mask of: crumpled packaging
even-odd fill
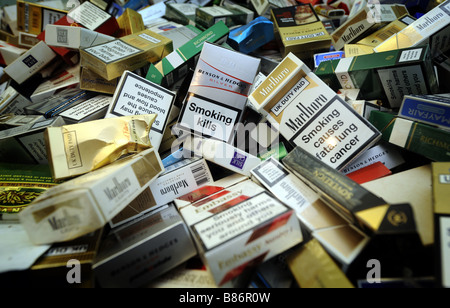
[[[57,180],[65,179],[81,175],[97,169],[109,164],[128,154],[136,154],[152,147],[149,136],[150,130],[157,116],[154,114],[148,114],[96,120],[84,123],[48,128],[45,132],[45,139],[48,155],[49,164],[51,168],[53,177]]]

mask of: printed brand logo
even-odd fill
[[[164,195],[170,192],[172,192],[176,195],[180,194],[179,193],[179,189],[181,188],[182,189],[190,186],[186,180],[181,180],[183,181],[178,181],[178,182],[171,185],[163,188],[164,189],[160,189],[161,196],[162,195]]]
[[[66,228],[71,226],[80,224],[81,222],[80,218],[78,216],[74,215],[69,215],[67,211],[65,209],[63,212],[63,217],[59,218],[53,217],[48,219],[48,221],[52,229],[55,231]]]
[[[35,64],[39,62],[31,55],[28,56],[21,61],[30,68],[35,65]]]
[[[245,163],[247,158],[247,156],[239,153],[236,151],[234,152],[234,156],[229,164],[240,169],[243,169]]]
[[[68,31],[69,30],[65,29],[58,28],[57,31],[57,42],[60,43],[67,44],[68,42]]]

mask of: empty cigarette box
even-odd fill
[[[59,242],[73,239],[101,228],[121,211],[133,200],[148,187],[151,182],[162,172],[163,168],[158,154],[151,148],[140,153],[126,157],[104,167],[56,186],[49,190],[34,201],[33,205],[20,213],[20,220],[26,230],[31,241],[36,244]]]
[[[78,49],[90,47],[96,45],[105,43],[111,41],[115,39],[113,36],[102,34],[98,32],[81,27],[77,27],[60,25],[51,24],[46,26],[45,31],[45,42],[50,46],[63,47],[71,49]]]
[[[200,7],[196,9],[196,14],[195,19],[196,25],[204,29],[206,29],[212,26],[216,23],[220,21],[224,22],[228,27],[239,25],[244,25],[251,21],[254,18],[249,19],[248,12],[243,10],[236,7],[208,6],[210,7]]]
[[[183,220],[173,205],[169,205],[159,210],[153,211],[142,216],[124,226],[110,231],[101,244],[93,269],[100,286],[104,288],[113,288],[118,287],[122,288],[143,287],[159,276],[173,269],[197,255],[197,251],[187,227]]]
[[[281,135],[294,145],[301,147],[330,166],[339,170],[343,168],[351,161],[378,141],[381,135],[379,131],[364,118],[358,114],[348,103],[343,100],[302,62],[294,54],[289,54],[261,85],[255,89],[249,97],[249,101],[259,110],[264,109],[268,114],[267,119],[280,130]]]
[[[218,180],[205,184],[201,187],[186,194],[176,198],[174,201],[174,203],[179,210],[184,207],[191,204],[206,198],[212,195],[229,187],[233,186],[238,183],[248,180],[248,177],[235,173]]]
[[[260,164],[261,160],[260,158],[224,142],[211,139],[196,138],[192,138],[184,142],[184,149],[191,151],[196,155],[203,157],[209,161],[221,166],[232,171],[246,176],[250,176],[250,170]]]
[[[259,69],[260,60],[256,58],[206,42],[205,42],[192,79],[185,102],[179,116],[179,128],[196,135],[223,141],[229,143],[234,139],[235,125],[241,121],[242,114],[252,85]]]
[[[419,46],[427,43],[430,38],[434,35],[436,35],[450,24],[450,1],[446,1],[427,12],[424,16],[423,16],[415,21],[404,29],[383,42],[373,49],[376,52],[380,52],[392,50],[400,48],[406,48]]]
[[[246,267],[257,265],[286,250],[300,243],[303,239],[298,220],[293,211],[284,205],[258,185],[250,181],[244,181],[224,191],[186,207],[182,208],[180,212],[191,230],[200,255],[204,263],[212,274],[217,285],[224,286],[243,272]],[[229,249],[231,244],[235,249]]]
[[[156,117],[153,113],[147,115],[125,116],[123,117],[91,121],[84,123],[65,125],[61,127],[50,128],[45,131],[46,145],[53,176],[57,179],[61,179],[73,177],[81,175],[105,166],[128,154],[135,154],[151,147],[149,139],[150,128]]]
[[[412,209],[409,204],[390,205],[384,200],[350,179],[345,175],[334,169],[328,166],[304,150],[300,147],[296,147],[293,151],[288,154],[283,160],[285,166],[309,185],[316,191],[324,202],[333,208],[350,222],[362,230],[369,234],[381,233],[388,229],[394,232],[403,232],[407,222],[415,230],[415,222]],[[405,220],[403,225],[397,225],[391,220],[392,211],[402,211]]]
[[[329,51],[331,46],[331,38],[324,26],[315,12],[311,4],[301,4],[301,5],[278,8],[272,10],[272,18],[274,21],[275,33],[281,52],[283,58],[291,52],[300,58],[305,60],[311,57],[316,53]]]
[[[19,84],[21,84],[38,72],[51,62],[56,56],[56,55],[48,45],[41,41],[36,45],[26,52],[12,63],[6,67],[4,71],[13,79]]]
[[[90,70],[98,74],[105,79],[110,80],[121,76],[125,70],[133,71],[151,63],[159,61],[173,51],[173,45],[171,40],[165,37],[148,30],[144,30],[103,44],[87,48],[81,49],[81,66],[86,67]]]
[[[333,41],[333,45],[336,50],[340,50],[344,48],[344,45],[354,43],[374,32],[391,22],[408,13],[408,11],[404,5],[392,4],[368,4],[362,9],[358,11],[355,15],[350,17],[347,21],[334,31],[331,36]]]

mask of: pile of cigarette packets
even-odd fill
[[[5,287],[122,288],[445,288],[450,286],[450,84],[450,0],[431,1],[303,0],[97,0],[7,1],[1,3],[0,40],[0,285]]]

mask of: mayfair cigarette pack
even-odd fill
[[[45,41],[47,45],[52,46],[63,47],[71,49],[78,49],[90,47],[96,45],[105,43],[111,41],[115,39],[113,36],[102,34],[95,31],[80,27],[67,26],[51,24],[46,26],[45,33]]]
[[[369,120],[382,134],[382,140],[386,141],[413,152],[424,156],[435,161],[450,161],[450,156],[449,148],[450,142],[450,132],[431,125],[398,117],[397,115],[378,111],[372,111]]]
[[[209,43],[205,42],[192,79],[185,102],[179,116],[179,128],[196,135],[223,141],[229,143],[234,139],[235,125],[240,122],[250,90],[258,71],[260,63],[259,59]]]
[[[315,53],[329,51],[331,46],[331,38],[324,26],[315,12],[311,4],[302,4],[297,6],[292,6],[274,9],[272,11],[272,19],[274,20],[275,34],[283,57],[287,56],[290,52],[301,58],[305,60],[310,57]]]
[[[243,175],[250,176],[250,171],[260,163],[261,159],[253,155],[231,145],[221,141],[210,139],[196,138],[192,138],[184,143],[184,149],[192,152],[196,155],[203,157],[209,161],[235,172]]]
[[[13,79],[20,85],[47,65],[56,57],[56,53],[54,53],[50,47],[41,41],[36,45],[26,52],[12,63],[6,67],[4,71]]]
[[[150,114],[148,115],[129,116],[109,119],[103,119],[77,124],[65,125],[61,127],[47,129],[45,133],[46,142],[50,160],[49,160],[55,180],[77,176],[99,168],[111,163],[123,156],[127,154],[136,153],[140,152],[151,147],[149,136],[150,127],[157,116]]]
[[[36,244],[52,243],[70,240],[101,228],[121,211],[133,200],[146,189],[151,182],[164,170],[158,154],[151,148],[137,154],[126,157],[106,166],[58,185],[49,190],[34,201],[33,206],[19,213],[21,222],[26,230],[31,241]]]
[[[0,132],[0,155],[2,163],[3,162],[33,164],[49,164],[48,157],[46,145],[44,138],[44,132],[47,127],[59,127],[65,124],[64,120],[60,117],[56,117],[51,119],[46,119],[44,118],[37,122],[32,123],[8,129]]]
[[[372,33],[391,22],[408,13],[408,11],[404,5],[390,4],[369,4],[360,10],[332,33],[333,46],[337,50],[343,49],[345,44],[355,43],[364,37]]]
[[[450,197],[450,163],[437,162],[432,164],[432,182],[434,218],[435,245],[436,267],[436,274],[438,282],[443,288],[450,288],[450,207],[448,201]]]
[[[151,128],[150,136],[150,140],[153,147],[158,150],[161,143],[164,131],[168,123],[168,119],[175,99],[175,93],[164,88],[136,74],[129,71],[125,71],[120,80],[116,90],[109,109],[106,115],[106,118],[134,115],[156,114],[157,116]]]
[[[44,31],[46,24],[52,24],[61,18],[67,15],[69,9],[64,6],[63,1],[59,1],[59,4],[55,1],[50,2],[34,3],[21,0],[17,0],[17,26],[18,30],[24,32],[37,35]]]
[[[200,255],[212,274],[217,285],[224,286],[242,273],[247,266],[259,264],[303,241],[303,239],[298,220],[293,211],[284,205],[258,185],[250,181],[244,181],[225,190],[217,193],[204,200],[199,201],[181,209],[180,213],[190,227]],[[239,249],[230,249],[231,245]]]
[[[88,48],[81,49],[81,66],[86,67],[90,70],[95,72],[105,79],[110,80],[121,76],[125,70],[133,71],[151,63],[159,61],[173,51],[173,44],[171,40],[163,36],[148,30],[145,30],[140,32],[131,34],[109,42]]]
[[[0,166],[0,214],[4,215],[17,214],[34,201],[37,197],[50,188],[55,186],[59,183],[52,178],[51,171],[48,165],[11,164],[3,163]]]
[[[187,227],[183,220],[173,205],[169,205],[160,210],[150,212],[120,228],[112,230],[101,243],[98,254],[93,267],[94,272],[101,287],[108,288],[120,287],[121,288],[142,287],[148,284],[161,275],[173,269],[197,255],[197,251]]]
[[[445,129],[450,129],[450,98],[448,97],[436,95],[405,95],[403,99],[402,104],[398,113],[400,117],[436,126]]]
[[[189,68],[194,68],[197,63],[197,57],[201,52],[205,42],[217,43],[225,37],[229,32],[228,27],[222,22],[218,22],[185,44],[168,55],[159,62],[155,64],[150,65],[146,78],[151,81],[166,87],[170,87],[178,80],[186,76]]]
[[[368,121],[357,113],[348,103],[343,100],[301,61],[294,54],[289,54],[261,85],[255,89],[249,97],[249,101],[259,110],[264,109],[268,114],[267,119],[280,130],[281,135],[294,145],[301,147],[333,168],[342,169],[351,161],[378,141],[381,135]]]
[[[397,49],[400,48],[416,47],[427,43],[430,38],[434,35],[436,35],[450,24],[450,1],[447,0],[438,6],[429,11],[423,16],[415,21],[404,29],[383,42],[373,49],[375,52],[379,52]]]

